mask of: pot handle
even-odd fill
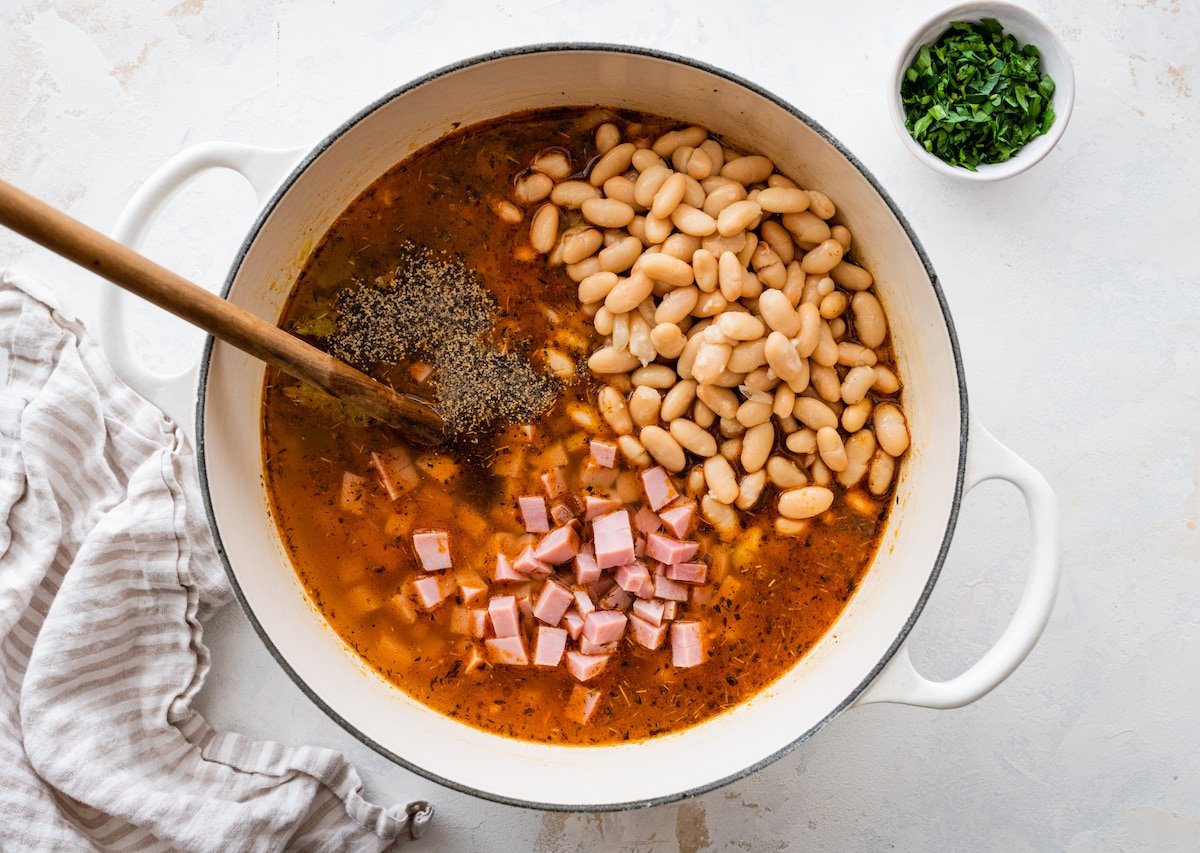
[[[114,239],[134,249],[140,248],[155,221],[170,200],[195,178],[212,169],[229,169],[242,175],[254,190],[260,206],[265,204],[274,190],[308,149],[273,149],[219,141],[210,141],[191,146],[179,152],[152,173],[131,198],[118,218],[112,234]],[[128,317],[127,308],[134,297],[114,285],[101,290],[98,338],[115,372],[133,389],[160,408],[189,433],[193,422],[198,362],[174,375],[160,373],[142,362],[130,344],[127,332]]]
[[[1061,573],[1061,536],[1058,502],[1049,484],[1042,475],[995,438],[983,427],[972,419],[965,486],[968,491],[984,481],[999,479],[1012,483],[1024,496],[1032,527],[1032,559],[1024,591],[1011,620],[996,643],[973,665],[962,674],[947,681],[932,681],[918,673],[912,663],[906,640],[883,670],[857,699],[855,704],[896,703],[939,709],[957,708],[978,700],[1004,681],[1028,655],[1045,629],[1054,603]]]

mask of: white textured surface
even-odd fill
[[[742,74],[787,98],[826,125],[873,170],[912,221],[944,283],[963,347],[973,410],[996,434],[1050,477],[1064,506],[1066,576],[1054,618],[1037,650],[1007,683],[972,707],[947,713],[879,705],[849,712],[797,751],[750,778],[682,805],[600,816],[543,814],[474,801],[397,768],[353,740],[319,712],[268,657],[236,607],[219,614],[206,633],[216,662],[200,706],[214,724],[292,743],[307,741],[345,749],[363,772],[370,796],[384,801],[417,794],[437,802],[439,817],[419,850],[582,849],[597,845],[632,850],[901,848],[1112,849],[1200,847],[1200,532],[1200,393],[1200,276],[1196,262],[1200,209],[1200,6],[1189,0],[1077,0],[1036,6],[1073,53],[1078,87],[1074,117],[1059,148],[1031,172],[996,186],[966,186],[933,175],[904,151],[888,123],[882,86],[901,35],[941,5],[931,0],[812,5],[801,14],[776,3],[537,3],[478,4],[398,3],[37,3],[7,0],[0,11],[0,175],[107,229],[140,180],[184,144],[217,138],[280,146],[311,143],[363,104],[426,70],[475,53],[533,41],[596,39],[640,44],[692,55]],[[949,676],[971,662],[997,635],[1021,587],[1028,533],[1016,492],[987,484],[969,497],[947,570],[913,637],[914,657],[932,676]],[[253,211],[252,197],[234,176],[207,177],[177,199],[147,247],[150,254],[201,280],[217,283]],[[2,234],[0,264],[16,263],[55,281],[67,305],[94,324],[99,281]],[[196,339],[157,319],[142,330],[147,356],[161,363],[185,364]]]

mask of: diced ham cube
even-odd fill
[[[663,621],[670,621],[676,618],[678,607],[678,602],[673,600],[663,602]]]
[[[662,528],[661,518],[647,507],[643,506],[636,514],[634,520],[634,525],[640,533],[647,534],[654,533]]]
[[[613,653],[618,648],[618,642],[613,642],[600,644],[591,642],[586,636],[581,636],[578,641],[579,643],[579,651],[586,655],[605,655]]]
[[[704,562],[686,562],[669,565],[665,572],[666,577],[672,580],[686,583],[701,584],[706,583],[708,567]]]
[[[579,613],[585,616],[594,611],[596,607],[587,591],[583,589],[576,589],[574,592],[575,604]]]
[[[529,585],[525,584],[523,587],[519,587],[513,594],[516,599],[519,612],[524,616],[530,619],[533,619],[533,605],[531,593]]]
[[[526,496],[518,497],[518,503],[524,527],[527,532],[548,532],[550,528],[545,499],[540,496]]]
[[[477,638],[483,638],[486,633],[489,611],[485,608],[479,608],[472,608],[469,612],[469,624],[471,636]]]
[[[398,445],[384,451],[371,453],[371,465],[376,471],[391,501],[395,501],[418,485],[420,476],[413,463],[411,455],[406,447]]]
[[[635,557],[641,557],[645,556],[645,539],[640,536],[635,538],[635,544],[634,551]]]
[[[551,518],[556,525],[565,525],[575,517],[573,513],[566,503],[562,502],[557,502],[551,507],[550,514]]]
[[[704,653],[701,636],[701,627],[699,622],[689,621],[673,622],[670,629],[672,656],[672,664],[677,667],[693,667],[704,661]]]
[[[581,682],[586,682],[597,676],[604,668],[608,662],[608,655],[586,655],[576,651],[568,651],[566,655],[567,661],[567,668],[571,675]]]
[[[488,610],[494,633],[500,638],[518,636],[520,624],[520,612],[517,598],[511,594],[505,596],[495,596],[490,599],[488,605]]]
[[[647,554],[654,559],[667,565],[679,564],[691,559],[696,553],[698,549],[698,543],[689,541],[680,540],[657,533],[652,533],[647,537],[646,544]]]
[[[666,636],[668,628],[668,623],[654,625],[636,616],[631,616],[630,622],[634,639],[637,643],[650,650],[658,649],[662,644]]]
[[[588,495],[585,499],[585,518],[589,521],[612,512],[622,509],[624,505],[620,500],[602,498]]]
[[[590,642],[597,644],[605,644],[619,640],[624,632],[628,619],[623,612],[598,610],[585,616],[584,635]]]
[[[527,576],[514,568],[508,558],[503,554],[498,554],[495,569],[493,573],[494,580],[498,583],[515,582],[519,582],[527,580]]]
[[[343,511],[362,516],[368,508],[367,494],[368,484],[368,478],[344,471],[340,499],[340,506]]]
[[[535,666],[557,666],[560,662],[564,653],[567,639],[567,632],[560,628],[544,626],[538,626],[535,639],[533,662]]]
[[[598,518],[593,521],[593,533],[597,564],[601,569],[614,567],[630,563],[634,558],[634,542],[628,512],[623,509]]]
[[[656,627],[662,624],[665,606],[663,601],[659,600],[638,600],[633,603],[632,610],[633,615]]]
[[[485,608],[471,608],[455,607],[451,613],[450,628],[453,633],[476,638],[482,638],[486,632],[488,614]]]
[[[485,657],[476,645],[473,643],[467,657],[464,667],[464,672],[469,673],[481,667],[486,661]]]
[[[553,626],[560,622],[569,606],[574,602],[574,597],[571,591],[557,582],[550,580],[545,583],[534,607],[533,614],[539,620]]]
[[[424,571],[437,571],[450,568],[452,564],[447,533],[439,530],[417,532],[412,537],[415,550]]]
[[[624,590],[634,595],[638,595],[646,582],[650,577],[649,572],[645,565],[634,562],[617,568],[614,574],[618,585]]]
[[[619,473],[618,469],[614,467],[602,467],[589,458],[582,466],[580,475],[582,485],[586,487],[595,487],[608,488],[613,486]]]
[[[587,724],[597,707],[602,694],[600,690],[587,688],[581,685],[575,685],[565,708],[567,718],[582,725]]]
[[[485,640],[490,658],[494,663],[525,666],[529,664],[523,637],[517,636],[507,636]]]
[[[553,569],[549,564],[536,557],[532,546],[527,546],[512,563],[513,568],[525,575],[549,575]]]
[[[541,475],[541,480],[548,496],[551,500],[555,500],[565,493],[567,489],[566,481],[561,468],[556,466],[547,471]]]
[[[668,473],[661,467],[654,467],[643,472],[641,476],[644,491],[651,509],[657,511],[677,498],[679,494],[671,482]]]
[[[590,454],[591,458],[596,464],[605,468],[610,468],[614,467],[618,450],[617,445],[607,441],[599,440],[590,440]]]
[[[599,605],[603,610],[622,611],[627,609],[631,606],[634,596],[628,592],[615,585],[599,599]]]
[[[674,536],[679,539],[685,538],[689,532],[694,519],[696,506],[694,502],[690,502],[683,505],[660,511],[658,514],[667,530]]]
[[[533,554],[536,559],[548,564],[561,564],[571,561],[580,551],[580,539],[578,533],[573,526],[558,527],[551,531],[541,540]]]
[[[656,574],[654,578],[655,588],[655,596],[662,599],[679,602],[686,602],[688,599],[688,588],[684,585],[668,578],[663,574]]]
[[[593,554],[581,553],[576,555],[574,562],[576,582],[581,585],[587,585],[593,583],[599,579],[601,575],[601,570],[597,564]]]
[[[470,572],[457,578],[459,593],[463,604],[469,605],[486,596],[489,590],[487,583],[472,572]]]
[[[565,615],[563,620],[569,635],[572,640],[578,640],[582,633],[584,622],[584,616],[574,609],[570,609]]]
[[[429,611],[433,610],[444,601],[446,595],[439,576],[431,575],[425,575],[414,579],[413,585],[417,598],[423,608]]]

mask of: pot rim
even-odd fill
[[[904,643],[925,606],[940,575],[954,535],[964,493],[969,419],[967,391],[962,355],[949,307],[933,265],[905,216],[871,172],[838,139],[807,114],[774,93],[738,75],[699,60],[651,48],[603,42],[544,42],[487,52],[440,67],[399,86],[364,107],[323,138],[289,173],[259,212],[234,257],[219,295],[227,298],[248,251],[279,202],[311,164],[350,129],[388,103],[414,89],[465,68],[507,58],[546,53],[575,52],[601,52],[648,57],[690,67],[724,79],[765,98],[798,119],[844,156],[880,196],[900,225],[917,254],[935,292],[953,354],[960,411],[959,453],[953,499],[944,535],[926,585],[898,635],[866,677],[822,719],[775,752],[733,774],[672,794],[623,802],[581,805],[537,802],[484,791],[438,775],[402,757],[371,738],[335,711],[290,665],[260,623],[244,595],[224,547],[213,508],[208,481],[204,425],[207,381],[215,338],[207,336],[198,373],[198,391],[195,413],[197,466],[206,517],[213,535],[215,548],[241,608],[270,654],[304,695],[354,738],[394,763],[429,780],[461,793],[510,806],[558,812],[612,812],[670,804],[714,790],[746,777],[784,757],[850,707],[883,670]]]

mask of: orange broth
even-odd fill
[[[436,528],[449,531],[456,572],[488,578],[498,549],[514,556],[524,530],[516,510],[517,495],[541,493],[540,473],[564,463],[571,492],[583,496],[578,471],[591,437],[613,438],[606,425],[589,434],[566,414],[572,405],[594,404],[599,382],[584,369],[529,431],[514,425],[438,451],[412,451],[421,475],[419,486],[392,503],[371,468],[370,454],[399,444],[395,430],[361,422],[336,405],[298,403],[296,380],[268,369],[263,417],[264,461],[273,513],[302,584],[332,629],[384,678],[424,704],[463,723],[511,738],[560,744],[601,744],[641,739],[691,726],[744,702],[784,674],[829,630],[864,575],[877,548],[892,495],[853,510],[840,498],[801,538],[779,537],[772,528],[777,492],[769,483],[757,509],[743,515],[742,533],[729,542],[699,524],[700,555],[710,562],[710,601],[682,604],[679,618],[700,620],[706,629],[707,660],[692,669],[673,668],[667,647],[651,651],[626,640],[606,670],[590,684],[603,694],[593,718],[581,725],[563,713],[576,682],[564,668],[485,666],[466,671],[473,641],[450,630],[455,601],[428,614],[416,606],[405,584],[421,573],[409,539],[413,529]],[[542,367],[541,348],[553,344],[582,364],[600,341],[576,301],[576,286],[560,268],[516,257],[528,240],[528,213],[520,226],[502,223],[488,201],[507,196],[513,176],[549,143],[569,148],[576,164],[595,157],[590,134],[581,130],[582,108],[518,114],[456,132],[409,157],[376,181],[334,222],[296,281],[280,325],[292,331],[316,333],[331,315],[338,290],[389,274],[396,267],[395,245],[403,239],[462,260],[494,295],[500,307],[499,335]],[[377,372],[396,387],[433,394],[400,364]],[[622,114],[623,122],[640,122],[648,132],[674,124],[651,117]],[[358,493],[343,501],[347,471]]]

